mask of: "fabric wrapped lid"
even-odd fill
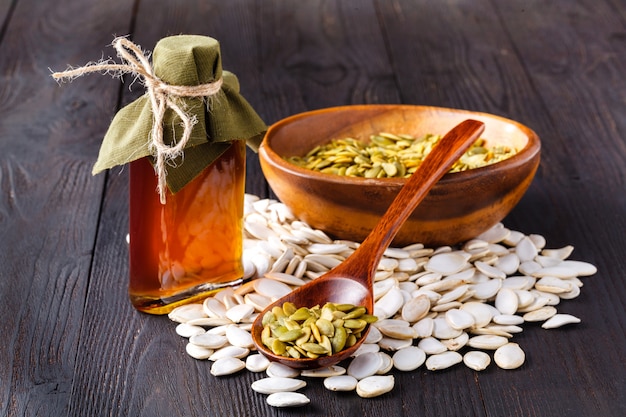
[[[252,149],[257,150],[267,127],[255,111],[240,93],[239,83],[235,75],[223,70],[218,41],[209,37],[192,35],[179,35],[165,38],[159,41],[154,49],[152,66],[155,76],[166,84],[176,86],[193,86],[215,82],[222,78],[222,87],[216,94],[209,97],[186,97],[168,96],[187,114],[196,121],[192,128],[190,137],[185,147],[183,155],[169,162],[167,168],[167,187],[173,193],[177,192],[220,156],[234,140],[245,140]],[[154,119],[150,97],[146,94],[118,111],[103,140],[98,157],[93,169],[95,173],[145,157],[152,157],[151,137]],[[177,142],[183,135],[182,119],[169,107],[163,116],[163,142],[169,145]]]

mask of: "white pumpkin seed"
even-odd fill
[[[517,272],[520,264],[520,261],[518,257],[515,253],[507,253],[506,255],[499,257],[494,266],[496,268],[501,271],[506,275],[511,275]]]
[[[226,318],[226,308],[222,302],[218,298],[212,297],[205,300],[202,305],[205,316],[212,318],[221,319]]]
[[[462,297],[469,289],[469,285],[465,284],[462,284],[458,286],[442,295],[442,296],[437,302],[438,305],[446,304],[454,301]]]
[[[550,329],[557,328],[563,326],[567,324],[579,323],[582,321],[578,317],[568,314],[556,314],[545,322],[540,326],[545,329]]]
[[[251,316],[254,311],[254,307],[248,304],[239,304],[230,308],[225,312],[225,316],[229,319],[234,323],[239,323],[243,320]]]
[[[532,261],[538,253],[538,249],[537,248],[529,237],[523,237],[516,246],[515,252],[519,258],[521,263],[529,261]]]
[[[518,313],[524,313],[536,310],[543,307],[543,306],[547,305],[550,300],[550,298],[537,294],[533,302],[530,304],[522,308],[518,308]]]
[[[560,296],[567,293],[555,294],[541,291],[534,289],[530,290],[530,292],[533,296],[533,297],[541,299],[545,299],[545,303],[543,305],[555,306],[559,304],[561,299]],[[535,300],[532,301],[535,302]]]
[[[225,336],[226,334],[226,328],[231,325],[233,324],[229,322],[229,323],[223,325],[219,325],[214,327],[209,328],[206,332],[206,333],[214,335]]]
[[[495,279],[485,281],[472,285],[468,288],[474,292],[474,297],[479,300],[489,300],[493,298],[498,292],[501,288],[503,284],[503,280]]]
[[[410,257],[410,252],[404,249],[400,248],[389,247],[384,251],[383,255],[386,257],[394,258],[399,259],[405,259]]]
[[[419,269],[418,264],[415,259],[411,258],[405,258],[403,259],[399,259],[398,261],[398,265],[397,269],[398,271],[407,272],[413,272],[418,270]]]
[[[255,217],[253,213],[252,215],[247,216],[244,223],[245,231],[251,235],[251,236],[261,240],[267,239],[271,236],[275,236],[275,234],[266,224],[265,220],[261,216]],[[257,218],[263,219],[264,223],[262,224],[259,222],[253,220],[259,219]]]
[[[305,285],[306,281],[299,277],[285,273],[279,272],[267,272],[264,276],[275,281],[283,283],[287,285],[296,286],[294,287]]]
[[[402,318],[408,322],[414,323],[425,317],[429,310],[431,305],[430,301],[427,296],[423,294],[413,298],[402,307]]]
[[[214,334],[206,332],[204,333],[192,336],[189,338],[189,342],[194,345],[202,347],[209,349],[216,349],[220,348],[224,346],[228,343],[228,339],[224,336]]]
[[[518,269],[519,272],[527,276],[532,276],[533,273],[541,269],[542,267],[539,263],[532,261],[525,261],[520,263],[520,265]]]
[[[308,251],[313,254],[338,254],[343,252],[349,249],[345,244],[338,244],[334,243],[330,244],[317,243],[313,243],[307,247]]]
[[[378,281],[373,284],[373,288],[374,300],[378,300],[393,288],[398,286],[397,280],[388,277]]]
[[[509,229],[505,228],[502,223],[498,223],[491,228],[479,235],[476,239],[482,240],[491,243],[495,243],[500,242],[506,239],[511,233]]]
[[[344,367],[336,365],[332,366],[318,369],[310,370],[305,370],[301,371],[300,375],[305,377],[326,378],[343,375],[346,373],[346,369]]]
[[[458,352],[450,351],[430,356],[426,359],[426,365],[427,369],[433,371],[446,369],[459,363],[462,362],[463,357]]]
[[[524,238],[524,234],[519,232],[515,230],[511,230],[509,234],[506,238],[502,239],[502,242],[505,243],[510,246],[515,246]]]
[[[265,371],[271,362],[263,355],[258,353],[254,354],[248,356],[245,361],[246,367],[249,371],[257,373]]]
[[[406,326],[402,325],[398,325],[386,326],[379,327],[380,332],[385,336],[392,338],[399,339],[413,339],[417,337],[416,331],[412,327],[408,327],[408,322]]]
[[[373,344],[377,343],[381,340],[383,336],[379,329],[375,326],[370,326],[369,329],[368,333],[366,337],[363,342],[363,344]]]
[[[398,350],[393,354],[392,358],[393,362],[393,366],[397,369],[401,371],[412,371],[418,368],[425,362],[426,358],[426,352],[420,348],[415,346],[411,346],[406,348]]]
[[[536,281],[535,278],[528,276],[512,276],[508,277],[502,281],[502,288],[510,288],[516,290],[530,290],[534,285]]]
[[[254,288],[256,292],[262,295],[271,299],[274,298],[279,298],[291,292],[291,288],[287,285],[278,281],[272,279],[266,278],[259,278],[254,281]]]
[[[530,305],[534,302],[535,297],[530,291],[524,290],[514,290],[516,295],[517,295],[518,301],[518,308],[521,308],[526,307]]]
[[[231,325],[226,328],[226,337],[231,345],[238,347],[250,349],[254,346],[251,334],[247,331],[238,326]]]
[[[378,353],[382,360],[382,364],[378,371],[377,370],[377,374],[382,375],[384,375],[391,371],[394,365],[394,361],[390,355],[384,352],[378,352]]]
[[[187,323],[181,323],[176,326],[176,333],[181,336],[187,338],[196,335],[202,334],[206,332],[204,328],[195,325],[191,325]]]
[[[463,355],[463,361],[466,366],[476,371],[481,371],[487,368],[491,362],[491,358],[487,353],[480,351],[469,351]]]
[[[443,275],[436,272],[424,271],[415,275],[410,279],[413,281],[419,286],[425,286],[441,280],[443,277]]]
[[[541,235],[535,234],[531,234],[527,237],[532,241],[536,248],[540,250],[544,248],[546,243],[546,242],[545,238]]]
[[[471,347],[479,349],[494,350],[508,343],[507,337],[496,335],[480,335],[469,338],[468,345]]]
[[[185,347],[187,354],[192,357],[196,359],[201,360],[207,359],[215,352],[211,349],[189,343],[187,343]]]
[[[358,356],[365,353],[371,352],[376,353],[380,351],[380,346],[376,343],[362,343],[360,347],[351,355],[354,356]]]
[[[230,375],[240,371],[245,368],[245,362],[237,358],[231,357],[225,357],[217,360],[211,365],[210,373],[215,376],[219,376]]]
[[[463,284],[463,281],[460,279],[447,279],[445,278],[441,280],[424,286],[420,290],[427,290],[439,292],[447,291],[453,289],[459,285]]]
[[[203,309],[202,305],[198,304],[187,304],[174,308],[168,315],[169,319],[176,322],[180,323],[184,323],[197,318],[203,318],[207,316]]]
[[[239,359],[247,357],[251,350],[245,348],[234,346],[225,346],[215,351],[208,359],[211,361],[216,361],[222,358],[230,357],[239,358]]]
[[[487,263],[483,261],[476,261],[474,264],[477,269],[482,273],[491,278],[506,279],[506,273],[496,267],[492,266]],[[500,258],[495,258],[498,259]]]
[[[471,329],[470,332],[473,335],[498,336],[508,338],[512,338],[513,336],[512,334],[501,329],[492,327],[490,326],[479,328]]]
[[[567,259],[570,256],[574,249],[574,247],[570,245],[557,249],[543,249],[541,253],[545,256],[557,258],[563,260]]]
[[[300,371],[296,369],[287,366],[278,362],[270,362],[266,369],[266,373],[268,377],[272,377],[295,378],[300,375]]]
[[[490,324],[484,328],[489,329],[499,330],[510,334],[522,333],[523,329],[523,328],[519,326],[515,325],[504,325],[494,324]],[[506,337],[510,337],[512,336],[508,336]]]
[[[498,315],[493,317],[493,322],[497,324],[506,325],[516,325],[524,323],[525,319],[521,316],[517,315]]]
[[[467,332],[463,332],[460,336],[452,339],[445,339],[440,341],[448,350],[453,351],[457,351],[466,346],[469,340],[469,336]]]
[[[309,268],[313,268],[314,264],[316,266],[315,270],[322,271],[328,270],[334,268],[342,262],[343,258],[339,257],[335,257],[331,255],[311,254],[307,254],[304,258],[304,262],[306,262]]]
[[[569,260],[564,260],[560,265],[571,270],[576,273],[576,276],[582,276],[584,277],[593,275],[597,273],[597,267],[590,263],[581,261]]]
[[[510,315],[514,314],[517,310],[519,305],[519,300],[517,295],[515,291],[509,288],[501,288],[498,292],[495,299],[495,306],[501,314],[505,314]]]
[[[293,392],[279,392],[268,395],[266,401],[270,406],[282,408],[287,407],[299,407],[304,406],[310,403],[310,399],[305,395],[301,393]]]
[[[573,299],[579,296],[581,291],[579,286],[576,285],[572,285],[572,290],[568,292],[561,293],[558,295],[560,299]]]
[[[391,258],[387,258],[383,257],[379,262],[378,266],[377,266],[379,270],[390,271],[394,271],[399,265],[399,263],[397,259]]]
[[[551,306],[545,306],[538,309],[524,314],[523,317],[524,321],[529,322],[535,322],[544,321],[552,317],[557,313],[557,309]]]
[[[342,375],[340,376],[333,376],[329,377],[324,380],[324,385],[328,390],[335,391],[351,391],[355,390],[357,385],[358,381],[357,379],[349,375]]]
[[[469,312],[455,308],[448,310],[445,314],[445,318],[449,325],[453,328],[458,330],[462,330],[471,327],[475,324],[475,320],[473,316]]]
[[[480,302],[466,302],[460,309],[461,311],[465,311],[473,316],[475,323],[474,327],[483,327],[487,325],[492,319],[495,315],[492,308],[488,305]],[[496,314],[500,314],[499,312]]]
[[[462,334],[462,330],[456,329],[450,326],[448,322],[445,317],[438,317],[433,320],[433,329],[432,336],[439,339],[451,339],[457,337]]]
[[[370,376],[363,379],[358,382],[356,387],[356,391],[359,396],[363,398],[371,398],[379,396],[389,392],[393,389],[395,382],[393,375],[381,376],[383,375],[373,375],[375,376]]]
[[[494,361],[500,368],[505,369],[514,369],[518,368],[524,364],[525,358],[525,352],[521,349],[517,343],[508,343],[495,350],[494,356]]]
[[[440,273],[445,276],[454,274],[459,272],[467,266],[467,262],[464,256],[457,253],[441,253],[431,257],[424,267],[427,271]]]
[[[252,389],[257,392],[263,394],[271,394],[281,392],[293,392],[306,386],[306,382],[300,379],[276,377],[267,377],[254,381],[251,385]]]
[[[396,314],[400,309],[404,303],[404,299],[401,292],[399,288],[393,287],[382,297],[375,303],[374,308],[374,315],[381,319],[389,318]]]
[[[256,293],[249,293],[244,296],[245,303],[251,305],[255,310],[260,312],[264,310],[271,302],[270,298]]]
[[[421,350],[426,354],[430,355],[442,353],[448,350],[447,348],[440,340],[433,337],[426,337],[428,338],[421,339],[418,343],[417,347]]]
[[[538,263],[544,268],[550,268],[554,267],[558,265],[562,262],[559,258],[549,257],[541,255],[537,255],[534,260],[534,261]]]
[[[417,322],[412,326],[416,332],[417,338],[423,338],[431,336],[434,328],[434,323],[433,319],[429,317],[425,317]]]
[[[347,374],[359,380],[372,375],[375,375],[382,364],[383,360],[377,352],[368,352],[370,353],[365,353],[354,358],[347,368]]]

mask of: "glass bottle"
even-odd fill
[[[153,314],[166,314],[176,306],[200,300],[223,287],[239,284],[243,278],[242,251],[243,204],[245,188],[245,166],[246,144],[244,140],[235,140],[226,151],[181,190],[174,194],[168,192],[165,204],[161,204],[156,188],[157,180],[153,167],[146,157],[130,162],[130,191],[129,294],[131,302],[137,310]]]

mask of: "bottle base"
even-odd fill
[[[239,285],[243,283],[243,278],[225,283],[207,283],[196,286],[179,293],[165,297],[151,297],[143,295],[136,295],[130,294],[130,300],[133,306],[139,311],[150,314],[159,315],[167,314],[177,307],[183,305],[201,301],[211,296],[222,289]]]

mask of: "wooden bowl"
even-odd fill
[[[492,165],[462,172],[446,174],[435,186],[398,233],[393,243],[398,246],[419,242],[428,245],[453,245],[473,238],[502,220],[520,200],[532,181],[540,160],[540,139],[531,129],[512,120],[484,113],[453,109],[407,105],[355,105],[323,109],[299,114],[284,119],[270,126],[259,150],[261,167],[270,186],[278,198],[290,208],[296,216],[311,226],[322,230],[334,238],[360,242],[367,236],[391,203],[404,183],[405,179],[367,179],[326,174],[299,167],[286,161],[284,157],[305,154],[316,146],[335,138],[349,137],[364,140],[381,131],[419,136],[429,133],[443,135],[461,121],[469,118],[485,122],[484,138],[488,146],[496,144],[513,146],[519,150],[514,156]]]

